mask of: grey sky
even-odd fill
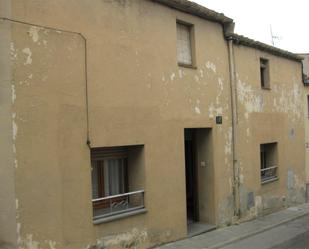
[[[218,12],[221,12],[235,21],[236,25],[235,32],[239,34],[244,35],[256,40],[269,44],[271,44],[270,25],[272,25],[273,35],[281,38],[279,39],[274,39],[275,45],[277,47],[297,53],[309,53],[309,32],[308,28],[309,24],[309,17],[308,13],[309,7],[309,0],[296,0],[292,1],[282,0],[261,0],[257,1],[239,0],[193,0],[196,2]]]

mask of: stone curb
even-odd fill
[[[307,215],[309,215],[309,211],[306,211],[306,212],[296,215],[295,216],[281,221],[272,225],[269,225],[250,233],[244,234],[242,236],[236,237],[226,241],[219,243],[216,244],[212,246],[205,247],[202,249],[218,249],[223,247],[224,246],[234,243],[243,239],[248,238],[253,236],[271,229],[277,227],[281,225],[289,222],[298,219]]]

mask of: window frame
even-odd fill
[[[187,68],[196,69],[197,69],[196,63],[195,42],[195,31],[194,24],[186,22],[182,20],[177,19],[176,22],[176,54],[177,62],[178,66]],[[178,25],[186,26],[188,28],[190,45],[191,64],[186,63],[182,62],[179,60],[178,45]]]
[[[307,95],[307,117],[309,120],[309,95]]]
[[[118,193],[114,194],[115,195],[126,193],[128,190],[128,162],[127,156],[115,156],[115,157],[104,159],[93,159],[91,163],[92,164],[92,168],[94,167],[93,164],[96,163],[100,162],[101,164],[98,168],[98,165],[96,166],[98,171],[97,179],[98,187],[97,185],[97,190],[98,196],[95,198],[101,198],[111,196],[113,196],[113,194],[106,194],[106,190],[105,185],[106,187],[105,177],[106,179],[105,172],[105,166],[106,168],[105,161],[108,160],[117,160],[122,159],[123,161],[123,175],[122,179],[118,178],[119,184],[121,181],[121,185],[123,185],[123,190]],[[110,182],[110,177],[111,177],[108,173],[107,179],[108,177],[108,184],[112,184]]]
[[[98,196],[95,198],[100,198],[112,196],[111,194],[107,195],[105,193],[104,171],[104,162],[105,160],[116,159],[123,159],[124,161],[124,175],[123,179],[124,193],[128,192],[129,187],[128,176],[128,152],[126,148],[118,147],[120,148],[107,147],[99,150],[96,156],[94,152],[91,157],[91,167],[93,171],[94,163],[100,162],[103,164],[99,167],[100,169],[99,170],[97,182],[98,183],[97,190]],[[94,198],[93,196],[92,194],[92,198]],[[93,184],[93,179],[92,182]],[[120,194],[122,193],[117,193]]]
[[[91,193],[93,216],[93,224],[97,225],[98,224],[112,221],[147,212],[145,205],[145,191],[143,188],[138,190],[133,190],[129,184],[133,184],[134,180],[130,176],[130,168],[132,165],[132,159],[142,160],[144,145],[131,145],[127,146],[101,147],[90,148],[91,178],[92,195]],[[122,168],[125,164],[125,169],[112,170],[112,176],[124,179],[123,184],[120,184],[118,188],[117,184],[109,185],[109,193],[105,195],[104,186],[104,161],[109,160],[110,159],[124,159],[124,161],[115,162],[111,161],[108,167],[118,166]],[[99,167],[101,168],[101,174],[92,173],[97,162],[102,162]],[[143,161],[134,162],[142,168]],[[101,179],[99,184],[99,179],[94,178],[94,176],[99,177],[100,174]],[[124,186],[123,191],[120,190],[122,185]],[[115,189],[118,189],[115,193]],[[116,193],[118,190],[119,194]]]
[[[260,80],[261,88],[266,90],[270,90],[270,73],[269,60],[266,58],[261,57],[259,61],[260,65]]]
[[[262,185],[268,183],[279,180],[278,163],[278,142],[269,142],[271,143],[266,143],[260,144],[260,181]],[[269,163],[269,158],[273,158],[271,159],[276,162],[272,163],[270,164],[272,165],[266,165],[271,163]],[[269,176],[265,175],[266,173],[267,175],[267,171],[268,171],[270,175]],[[269,153],[273,153],[270,157]]]

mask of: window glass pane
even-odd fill
[[[278,175],[277,174],[278,163],[277,154],[277,143],[275,142],[276,143],[261,144],[260,147],[261,153],[260,151],[261,159],[260,157],[261,163],[261,177],[262,183],[270,180],[277,179]]]
[[[178,62],[181,63],[189,65],[192,65],[191,44],[190,32],[190,28],[189,26],[177,23],[177,54]]]
[[[116,159],[110,159],[109,162],[109,167],[110,185],[110,195],[115,195],[120,193],[119,188],[119,167],[118,160]]]
[[[92,198],[94,199],[108,196],[121,194],[126,192],[127,176],[126,173],[126,157],[117,157],[113,158],[111,157],[106,159],[98,160],[92,160],[92,172],[91,170],[92,177]]]
[[[124,161],[126,160],[122,159],[119,159],[119,180],[120,178],[119,185],[119,189],[120,193],[124,193],[125,191],[125,184],[124,169]]]
[[[98,187],[98,173],[97,162],[92,162],[92,197],[93,199],[98,198],[99,198]]]
[[[261,84],[262,88],[268,88],[270,87],[269,82],[269,64],[267,59],[264,59],[260,58],[260,72]]]
[[[108,196],[110,195],[109,180],[109,167],[108,160],[104,160],[104,196]]]
[[[266,87],[265,84],[265,68],[261,67],[260,70],[261,76],[260,74],[261,80],[261,85],[262,87]]]

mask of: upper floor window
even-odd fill
[[[270,89],[269,74],[269,61],[267,59],[261,58],[260,59],[260,73],[261,87],[265,89]]]
[[[193,45],[192,47],[193,39],[193,26],[188,24],[177,22],[177,56],[178,64],[181,66],[190,66],[192,67],[194,63],[193,59]]]

